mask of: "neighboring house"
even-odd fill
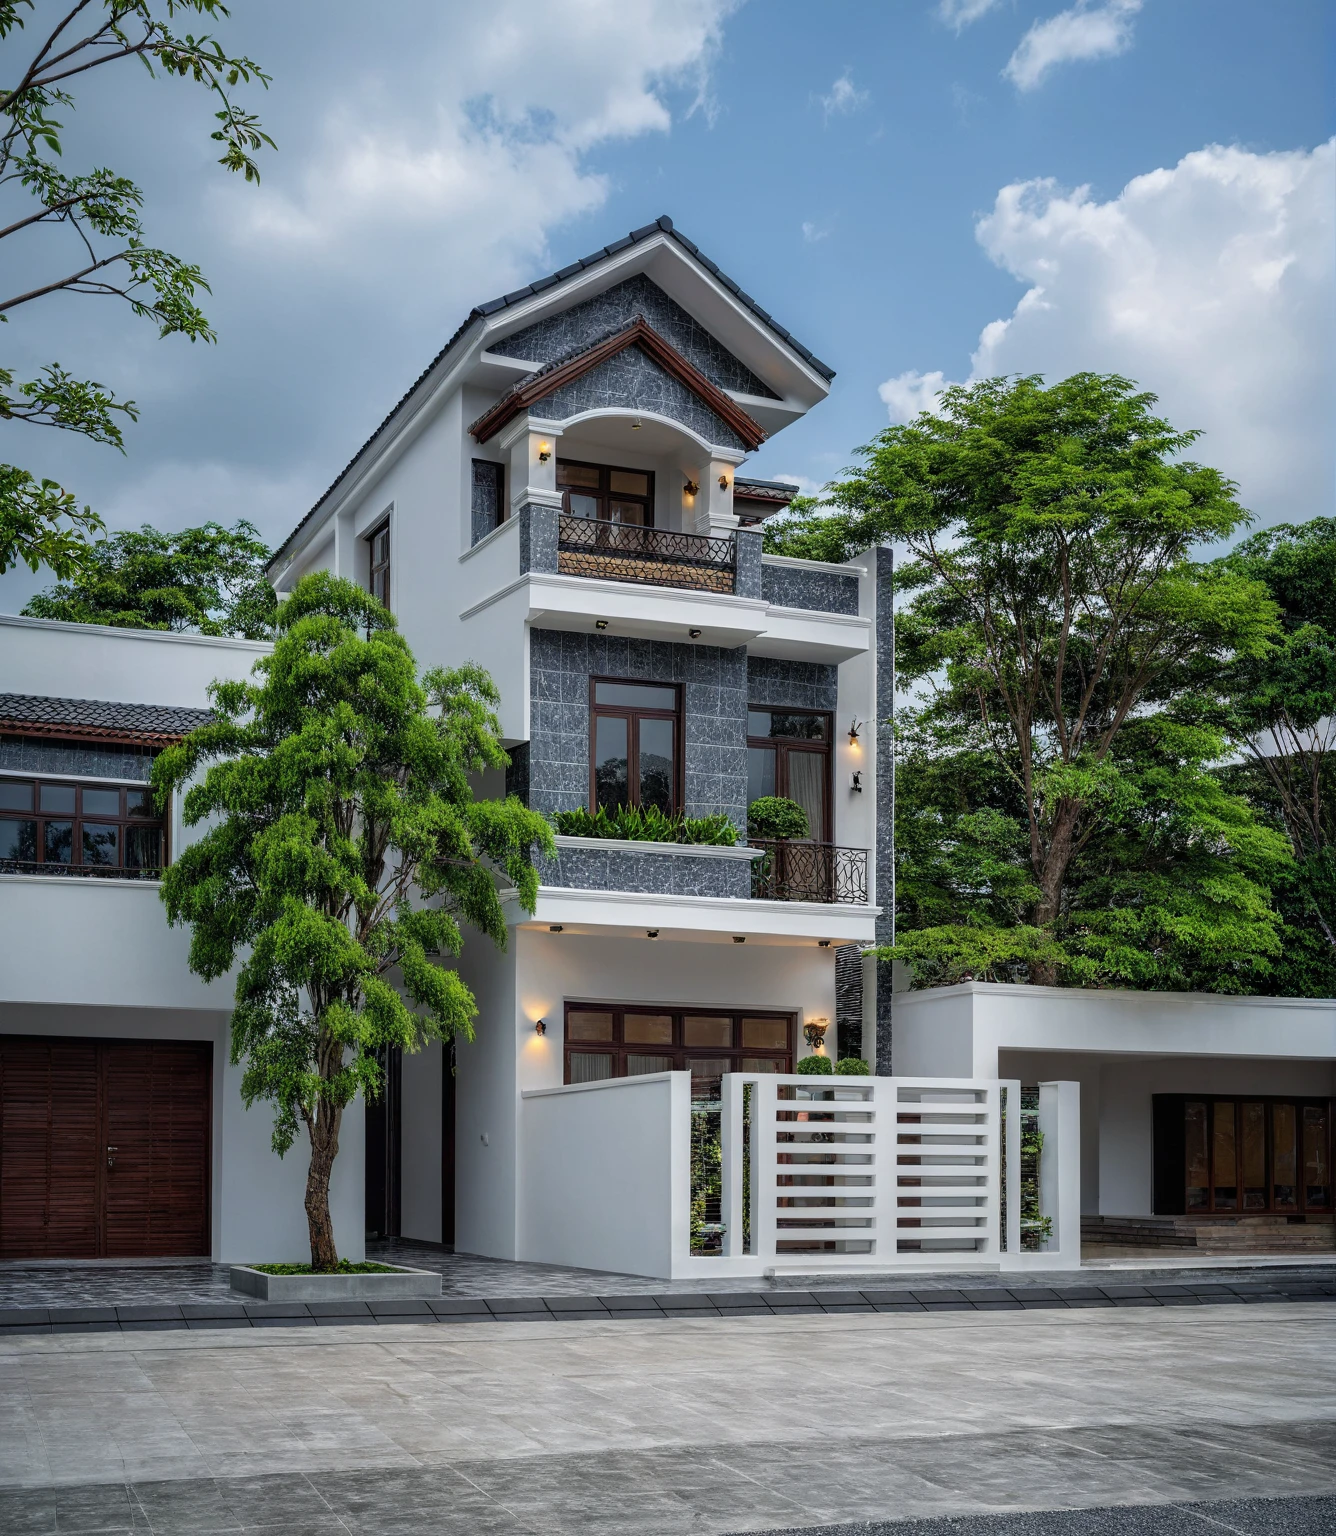
[[[878,1069],[964,1078],[979,1150],[944,1202],[984,1209],[930,1228],[918,1088],[883,1113],[919,1128],[882,1136],[900,1171],[864,1147],[770,1159],[868,1165],[848,1173],[774,1174],[780,1219],[760,1224],[793,1264],[880,1262],[868,1207],[888,1200],[906,1263],[937,1246],[995,1263],[998,1078],[1033,1084],[1056,1062],[1081,1084],[1088,1212],[1145,1217],[1195,1177],[1192,1108],[1161,1108],[1153,1177],[1149,1102],[1162,1089],[1205,1104],[1218,1161],[1232,1094],[1245,1173],[1257,1102],[1274,1157],[1290,1115],[1305,1156],[1330,1158],[1333,1010],[1236,1012],[1231,1047],[1216,1059],[1209,1029],[1189,1032],[1164,1079],[1139,1035],[1136,1084],[1100,1105],[1100,1062],[1125,1055],[1112,1014],[1087,1042],[1072,993],[1038,1035],[1023,1020],[985,1038],[952,998],[937,1030],[931,994],[892,996],[889,971],[858,959],[861,948],[889,938],[890,824],[890,556],[875,549],[840,566],[762,555],[760,526],[796,489],[739,473],[750,451],[825,399],[833,373],[663,219],[542,281],[477,308],[277,552],[270,572],[281,593],[312,569],[336,570],[388,603],[422,666],[477,660],[496,678],[510,771],[482,776],[480,794],[516,793],[544,813],[627,803],[734,820],[740,844],[726,848],[559,838],[532,916],[513,904],[507,950],[474,937],[460,965],[480,1004],[475,1043],[390,1061],[384,1102],[348,1111],[332,1197],[341,1250],[359,1256],[364,1230],[453,1243],[466,1252],[671,1272],[690,1246],[718,1247],[719,1210],[740,1212],[740,1150],[726,1104],[720,1206],[684,1207],[691,1157],[703,1157],[702,1105],[718,1101],[723,1076],[782,1079],[825,1024],[827,1053],[862,1055]],[[180,844],[179,804],[163,826],[143,812],[148,757],[199,719],[210,677],[244,675],[263,645],[0,618],[0,884],[6,951],[0,975],[0,1257],[199,1252],[254,1260],[298,1257],[304,1241],[301,1153],[274,1164],[267,1108],[243,1109],[226,1047],[230,981],[205,987],[186,970],[186,935],[165,928],[152,870]],[[783,849],[746,842],[748,802],[778,792],[805,805],[812,836]],[[1330,1173],[1303,1185],[1286,1214],[1330,1212]],[[1134,1177],[1105,1178],[1127,1136],[1138,1137]],[[787,1230],[840,1207],[815,1246]],[[809,1128],[785,1138],[846,1139],[850,1127]],[[740,1264],[740,1218],[721,1245]],[[828,1191],[810,1200],[791,1191],[801,1181]],[[1263,1085],[1250,1058],[1272,1059]]]

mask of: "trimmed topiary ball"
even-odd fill
[[[797,1061],[795,1072],[802,1075],[831,1075],[835,1069],[829,1056],[812,1054]]]
[[[807,838],[809,827],[807,813],[796,801],[777,796],[762,796],[748,806],[748,831],[750,836],[763,840],[798,838]]]
[[[838,1075],[853,1075],[857,1076],[870,1075],[870,1068],[867,1062],[861,1058],[851,1056],[839,1059],[834,1068],[834,1072]]]

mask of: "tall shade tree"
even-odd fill
[[[111,536],[93,545],[81,570],[31,599],[23,611],[25,615],[63,621],[257,639],[270,636],[277,598],[264,572],[271,552],[251,523],[241,519],[230,530],[214,522],[168,535],[147,525]]]
[[[208,22],[228,17],[227,7],[214,0],[0,0],[0,52],[6,84],[0,91],[0,240],[14,270],[41,274],[28,286],[0,292],[0,316],[58,293],[111,297],[127,303],[134,314],[157,325],[160,334],[210,341],[215,337],[196,297],[209,289],[199,267],[147,242],[141,216],[143,194],[133,182],[102,165],[73,175],[62,166],[61,134],[74,102],[68,83],[94,69],[121,64],[137,80],[161,74],[195,81],[218,102],[212,139],[222,147],[219,164],[257,182],[256,150],[273,143],[230,93],[241,83],[269,79],[248,57],[230,55],[213,36],[180,30],[176,22],[192,13]],[[45,564],[61,579],[71,575],[86,557],[89,539],[104,529],[100,518],[59,483],[13,464],[0,464],[0,574],[21,561],[35,571]],[[36,378],[16,383],[13,370],[0,365],[0,419],[69,431],[123,451],[123,424],[138,419],[137,407],[96,381],[81,380],[53,361]]]
[[[891,539],[908,546],[897,587],[913,595],[897,632],[900,681],[928,696],[919,726],[985,752],[1008,788],[1032,887],[1018,916],[1038,934],[1027,964],[1030,979],[1051,985],[1059,977],[1057,960],[1044,946],[1070,911],[1073,863],[1137,804],[1143,792],[1122,739],[1135,720],[1195,690],[1233,658],[1262,654],[1277,631],[1276,608],[1263,585],[1231,567],[1193,564],[1193,551],[1232,535],[1247,519],[1231,481],[1184,456],[1199,435],[1154,415],[1155,397],[1116,375],[1079,374],[1048,387],[1038,375],[946,389],[937,410],[880,433],[845,479],[772,534],[772,546],[837,558]]]
[[[1263,653],[1242,658],[1222,676],[1225,729],[1244,762],[1230,777],[1273,816],[1289,837],[1295,863],[1276,893],[1287,927],[1284,957],[1276,978],[1281,989],[1295,994],[1329,996],[1336,992],[1336,518],[1322,516],[1302,525],[1277,525],[1243,542],[1222,564],[1265,585],[1280,610],[1283,632],[1277,644]]]
[[[374,1098],[383,1086],[377,1055],[389,1046],[414,1051],[430,1040],[472,1039],[475,1001],[466,984],[439,958],[461,952],[463,923],[503,948],[507,932],[496,877],[499,872],[529,912],[538,892],[532,849],[554,850],[550,827],[517,799],[474,800],[468,775],[506,765],[495,714],[498,695],[486,672],[475,666],[419,674],[390,613],[353,584],[320,572],[303,578],[277,612],[275,650],[256,664],[256,681],[212,684],[213,720],[158,757],[153,779],[160,798],[186,783],[185,824],[208,828],[166,871],[161,889],[169,921],[191,927],[190,965],[206,980],[221,978],[239,961],[231,1035],[232,1062],[244,1065],[241,1090],[247,1105],[265,1099],[274,1105],[273,1147],[283,1156],[305,1129],[311,1152],[305,1199],[313,1269],[326,1272],[339,1264],[328,1199],[344,1107],[360,1092]]]

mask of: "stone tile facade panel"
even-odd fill
[[[27,773],[107,778],[148,782],[155,751],[146,747],[77,742],[62,742],[45,738],[4,735],[0,737],[0,769]]]
[[[835,711],[838,700],[838,668],[833,664],[813,663],[752,656],[748,661],[747,676],[751,703],[778,708],[794,707]]]
[[[534,414],[554,420],[564,420],[582,412],[609,408],[634,409],[662,416],[685,425],[711,445],[742,451],[746,446],[730,426],[687,387],[671,375],[637,345],[631,345],[535,404]]]
[[[743,899],[750,895],[751,860],[727,859],[692,853],[671,854],[642,852],[630,843],[626,850],[560,848],[555,859],[542,859],[539,863],[541,885],[571,888]]]
[[[843,575],[822,571],[808,571],[766,563],[761,567],[761,593],[767,602],[783,607],[856,616],[859,608],[858,578],[853,575]]]

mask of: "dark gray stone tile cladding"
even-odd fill
[[[695,394],[652,359],[637,345],[630,346],[536,404],[533,414],[560,421],[583,411],[614,407],[641,410],[663,416],[687,426],[712,445],[742,451],[746,446],[733,430]]]
[[[889,945],[893,934],[892,895],[894,881],[893,772],[893,718],[894,704],[893,551],[887,547],[873,550],[876,560],[876,692],[877,714],[876,738],[877,770],[875,859],[877,900],[882,912],[876,921],[875,934],[877,945]],[[878,1075],[892,1074],[892,1007],[893,967],[887,963],[877,965],[876,1032],[876,1058]]]
[[[764,563],[761,568],[762,596],[770,603],[784,607],[856,616],[859,610],[858,577],[821,571],[807,571]]]
[[[64,743],[47,739],[0,735],[0,769],[11,771],[148,781],[154,754],[149,748],[88,743]]]
[[[717,387],[766,398],[779,398],[763,382],[685,310],[641,273],[594,297],[511,335],[491,349],[499,354],[545,364],[564,358],[621,328],[640,315]]]
[[[746,899],[750,895],[751,861],[740,859],[722,859],[701,854],[658,854],[639,851],[633,843],[625,850],[559,848],[556,860],[539,859],[540,881],[545,885],[571,888]]]
[[[555,508],[526,502],[518,511],[520,544],[519,561],[521,572],[555,572],[558,567],[559,516]]]
[[[747,789],[746,719],[747,697],[747,659],[745,650],[534,629],[530,631],[531,719],[529,766],[530,806],[544,814],[587,806],[589,793],[589,678],[598,676],[670,682],[683,684],[684,723],[685,813],[695,817],[723,812],[745,829]]]
[[[836,665],[751,656],[747,666],[749,702],[778,708],[795,707],[835,711],[838,700],[838,669]]]

